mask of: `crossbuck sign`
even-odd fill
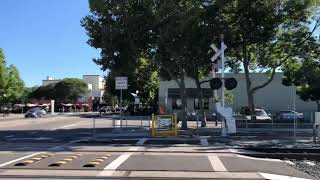
[[[212,45],[210,46],[213,50],[215,53],[213,57],[211,58],[211,62],[214,63],[219,56],[221,56],[223,50],[224,52],[227,48],[227,47],[223,42],[223,45],[221,49],[218,49],[214,44],[210,44]]]

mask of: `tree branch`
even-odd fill
[[[253,88],[252,89],[251,91],[253,92],[257,91],[257,90],[265,87],[271,83],[274,78],[276,72],[276,68],[279,66],[274,66],[272,70],[272,72],[271,77],[268,79],[269,80],[264,83],[260,85]]]
[[[169,75],[170,77],[176,81],[179,87],[181,86],[181,82],[179,82],[179,81],[172,73],[169,69],[165,68],[163,68]]]

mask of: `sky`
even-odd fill
[[[6,58],[7,65],[14,64],[19,68],[21,78],[25,81],[26,86],[30,87],[37,85],[41,85],[43,79],[49,76],[59,79],[70,77],[81,78],[85,74],[95,74],[104,75],[105,73],[91,59],[99,56],[99,51],[89,46],[86,42],[88,38],[85,30],[80,24],[80,20],[89,13],[89,9],[88,0],[0,0],[0,46],[4,51]]]

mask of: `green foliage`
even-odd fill
[[[225,90],[225,100],[226,104],[232,105],[233,103],[233,93],[231,91]]]
[[[8,84],[8,73],[6,65],[4,53],[2,49],[0,47],[0,103],[3,103],[5,100],[8,93],[7,82]]]
[[[8,84],[7,83],[8,89],[8,93],[7,97],[10,102],[16,101],[21,97],[23,96],[25,86],[23,81],[20,77],[19,72],[16,66],[12,65],[8,68],[9,75]]]
[[[297,59],[286,64],[283,69],[284,73],[283,84],[287,86],[291,86],[293,85],[297,86],[297,93],[303,101],[313,101],[317,103],[320,109],[320,64],[319,60],[320,56],[320,51],[311,51],[302,59]],[[318,49],[320,46],[320,42],[318,42]]]
[[[30,95],[31,98],[40,99],[49,99],[47,100],[53,99],[57,100],[74,102],[75,101],[79,98],[87,95],[88,91],[88,86],[83,80],[74,78],[67,78],[55,84],[50,84],[45,86],[41,86],[34,90]]]
[[[6,67],[5,57],[2,49],[0,47],[0,103],[8,103],[17,101],[23,94],[24,88],[24,83],[22,79],[20,77],[18,69],[13,65],[8,66],[10,67]]]
[[[88,85],[83,80],[74,78],[66,78],[56,84],[55,87],[56,98],[61,100],[74,101],[83,96],[87,95],[88,91]]]

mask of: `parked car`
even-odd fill
[[[26,115],[25,113],[25,118],[34,117],[34,118],[41,117],[45,115],[46,115],[46,111],[44,109],[37,107],[38,108],[33,108],[27,111]]]
[[[291,122],[295,120],[293,119],[299,120],[297,121],[302,121],[304,120],[304,116],[303,113],[300,113],[295,111],[287,110],[283,110],[285,111],[280,111],[274,116],[274,120],[277,121],[284,121]]]
[[[255,107],[256,120],[267,120],[265,121],[271,120],[271,115],[266,113],[266,112],[263,108],[257,107],[256,109]],[[251,120],[251,118],[250,109],[247,107],[242,107],[240,111],[240,115],[236,116],[236,119],[244,120],[247,119],[247,120]]]
[[[104,106],[100,108],[99,111],[100,115],[102,113],[111,113],[112,112],[112,108],[109,106]]]

